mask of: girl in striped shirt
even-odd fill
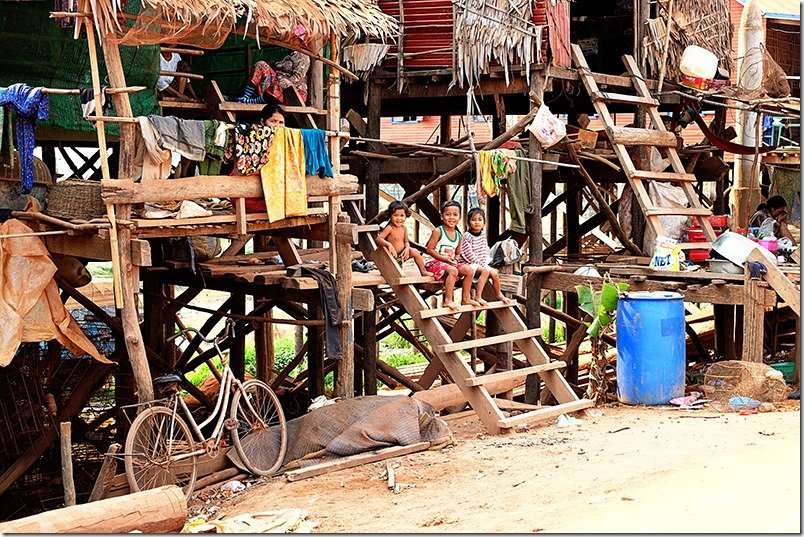
[[[491,279],[496,298],[508,305],[512,301],[502,294],[499,273],[496,269],[489,266],[489,246],[484,231],[486,221],[484,211],[479,208],[472,208],[467,215],[467,231],[461,236],[460,250],[461,260],[468,265],[472,271],[472,276],[477,276],[476,295],[477,301],[484,305],[489,304],[483,299],[482,294],[487,281]]]

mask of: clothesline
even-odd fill
[[[115,88],[105,88],[104,92],[110,95],[124,93],[132,93],[146,90],[147,86],[127,86],[129,87]],[[81,89],[46,88],[42,88],[42,93],[52,95],[80,95]],[[8,88],[0,88],[0,91],[4,91]]]
[[[360,137],[350,137],[351,140],[360,141],[386,143],[392,143],[396,145],[426,149],[430,149],[447,153],[452,153],[466,155],[473,155],[472,150],[452,148],[431,144],[424,144],[409,142],[404,142],[390,141],[372,138]],[[522,157],[510,156],[509,159],[530,162],[534,162],[570,168],[579,168],[576,165],[527,157]]]

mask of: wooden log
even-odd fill
[[[431,446],[430,442],[420,442],[404,446],[394,446],[373,451],[345,457],[332,461],[325,462],[304,468],[287,472],[285,476],[288,481],[295,481],[329,473],[340,470],[350,468],[416,452],[425,450]]]
[[[431,389],[417,392],[410,397],[429,403],[438,411],[467,402],[466,398],[456,384],[447,384]],[[525,382],[525,378],[504,379],[488,382],[484,387],[490,395],[494,395],[512,390]]]
[[[206,487],[226,481],[230,481],[236,479],[240,476],[245,477],[246,474],[242,473],[240,469],[236,467],[231,467],[217,471],[197,480],[194,486],[194,490],[198,491]]]
[[[118,453],[122,446],[117,443],[110,444],[110,446],[104,458],[101,468],[90,496],[88,502],[92,502],[100,500],[104,498],[115,476],[117,467],[117,460],[114,456]]]
[[[759,282],[755,280],[750,280],[746,275],[745,294],[745,304],[743,310],[743,328],[742,351],[742,361],[748,361],[762,363],[764,351],[763,347],[764,337],[764,290],[759,286]]]
[[[145,533],[154,533],[177,532],[187,520],[187,504],[184,494],[178,486],[165,486],[124,496],[48,511],[24,518],[0,524],[0,532],[5,533],[126,533],[136,530]]]
[[[73,474],[72,455],[71,426],[71,422],[62,422],[60,425],[60,447],[61,457],[62,477],[64,492],[64,500],[65,506],[74,506],[76,503],[76,495]]]
[[[338,298],[345,315],[344,323],[339,327],[339,335],[343,352],[342,358],[337,362],[335,376],[333,395],[337,397],[350,398],[354,396],[354,378],[355,374],[354,353],[354,345],[352,291],[351,249],[350,242],[343,240],[340,234],[334,245],[330,244],[330,248],[336,250],[335,260],[337,264],[337,271],[335,275]],[[338,223],[349,223],[349,217],[345,214],[341,214]]]

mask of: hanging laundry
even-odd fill
[[[94,90],[91,88],[84,88],[79,91],[79,98],[81,105],[83,117],[87,118],[95,112],[96,112],[95,108],[96,106],[94,96]],[[106,115],[108,108],[105,90],[107,89],[104,86],[101,91],[101,102],[102,110],[101,115]]]
[[[142,180],[157,179],[166,179],[170,174],[172,162],[172,155],[170,150],[160,148],[158,141],[158,133],[147,116],[137,116],[140,136],[135,139],[133,160],[134,164],[133,176],[135,180],[142,178]]]
[[[233,136],[230,137],[225,156],[225,160],[234,160],[236,174],[243,175],[251,175],[257,173],[268,161],[269,149],[271,145],[274,133],[271,127],[254,124],[236,123]]]
[[[206,157],[199,165],[199,173],[203,175],[216,175],[220,174],[222,161],[225,155],[228,137],[228,130],[226,124],[216,120],[204,120],[205,138],[205,147]]]
[[[326,135],[325,131],[317,129],[301,129],[301,133],[304,147],[305,169],[307,175],[320,175],[322,177],[335,177],[327,148]]]
[[[482,150],[478,152],[479,159],[479,163],[477,191],[479,195],[484,195],[489,197],[493,197],[497,195],[497,187],[493,179],[492,156],[492,151]]]
[[[533,211],[531,192],[531,181],[530,166],[525,162],[520,162],[516,167],[516,171],[508,177],[508,199],[510,210],[511,222],[509,228],[513,232],[522,234],[526,233],[525,222],[526,213],[531,215]],[[524,150],[520,148],[513,151],[517,157],[525,157],[526,155]]]
[[[47,119],[49,114],[49,103],[48,98],[41,87],[32,88],[22,82],[10,86],[4,90],[0,90],[0,105],[8,105],[17,111],[16,124],[16,132],[22,181],[21,194],[27,194],[31,192],[34,176],[34,156],[36,121]]]
[[[158,140],[160,147],[173,151],[192,161],[202,161],[205,157],[205,141],[204,122],[199,120],[188,120],[170,116],[150,115],[149,118],[159,135]]]
[[[315,279],[319,286],[320,299],[325,318],[325,337],[327,358],[338,360],[343,359],[343,348],[340,340],[339,327],[344,321],[345,317],[344,310],[338,299],[335,279],[331,272],[318,268],[302,266],[300,271],[302,276],[309,276]]]
[[[293,52],[278,62],[273,67],[266,62],[261,60],[255,63],[251,77],[245,89],[244,95],[236,99],[235,101],[254,104],[266,102],[264,97],[269,96],[276,99],[281,103],[285,103],[284,90],[290,87],[294,87],[301,97],[302,102],[306,101],[308,88],[306,79],[310,64],[310,57],[298,52]]]
[[[498,191],[499,191],[503,182],[507,181],[508,177],[516,171],[516,163],[514,159],[515,155],[513,151],[508,149],[496,149],[492,151],[492,175]]]
[[[260,171],[267,213],[269,222],[279,221],[289,216],[303,216],[307,214],[307,200],[304,152],[301,133],[298,129],[290,129],[278,126],[274,131],[274,136],[269,150],[268,163]]]

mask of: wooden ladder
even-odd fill
[[[692,184],[697,180],[694,175],[686,172],[676,150],[677,142],[675,134],[666,130],[658,109],[659,102],[652,96],[633,57],[625,54],[623,60],[629,74],[635,95],[601,92],[580,47],[572,44],[572,59],[598,114],[603,122],[606,132],[646,218],[657,235],[669,236],[661,224],[659,216],[681,216],[692,217],[703,230],[708,243],[681,243],[682,249],[706,248],[717,237],[708,218],[712,211],[702,206]],[[653,171],[637,169],[626,149],[635,146],[665,148],[672,171]],[[648,194],[647,186],[651,181],[672,183],[682,188],[690,206],[686,208],[677,207],[673,208],[654,206]],[[645,109],[654,128],[617,127],[608,110],[608,103],[628,104]]]
[[[445,308],[431,309],[416,289],[415,284],[424,281],[432,281],[432,277],[413,277],[405,275],[401,268],[385,249],[379,247],[369,255],[387,282],[393,289],[397,298],[430,343],[434,359],[453,381],[491,434],[498,434],[517,425],[550,419],[561,414],[578,411],[593,406],[593,401],[578,398],[558,369],[567,365],[563,362],[552,361],[535,339],[540,331],[528,329],[515,310],[515,304],[507,305],[501,302],[491,302],[485,307],[460,306],[457,312]],[[548,389],[560,404],[535,409],[513,416],[506,415],[490,395],[490,386],[523,378],[531,374],[539,374]],[[509,341],[514,343],[524,354],[530,366],[514,370],[477,376],[458,354],[460,351]],[[463,340],[472,323],[472,313],[485,310],[499,319],[504,334],[472,340]],[[461,314],[453,328],[448,332],[438,318],[456,313]]]

